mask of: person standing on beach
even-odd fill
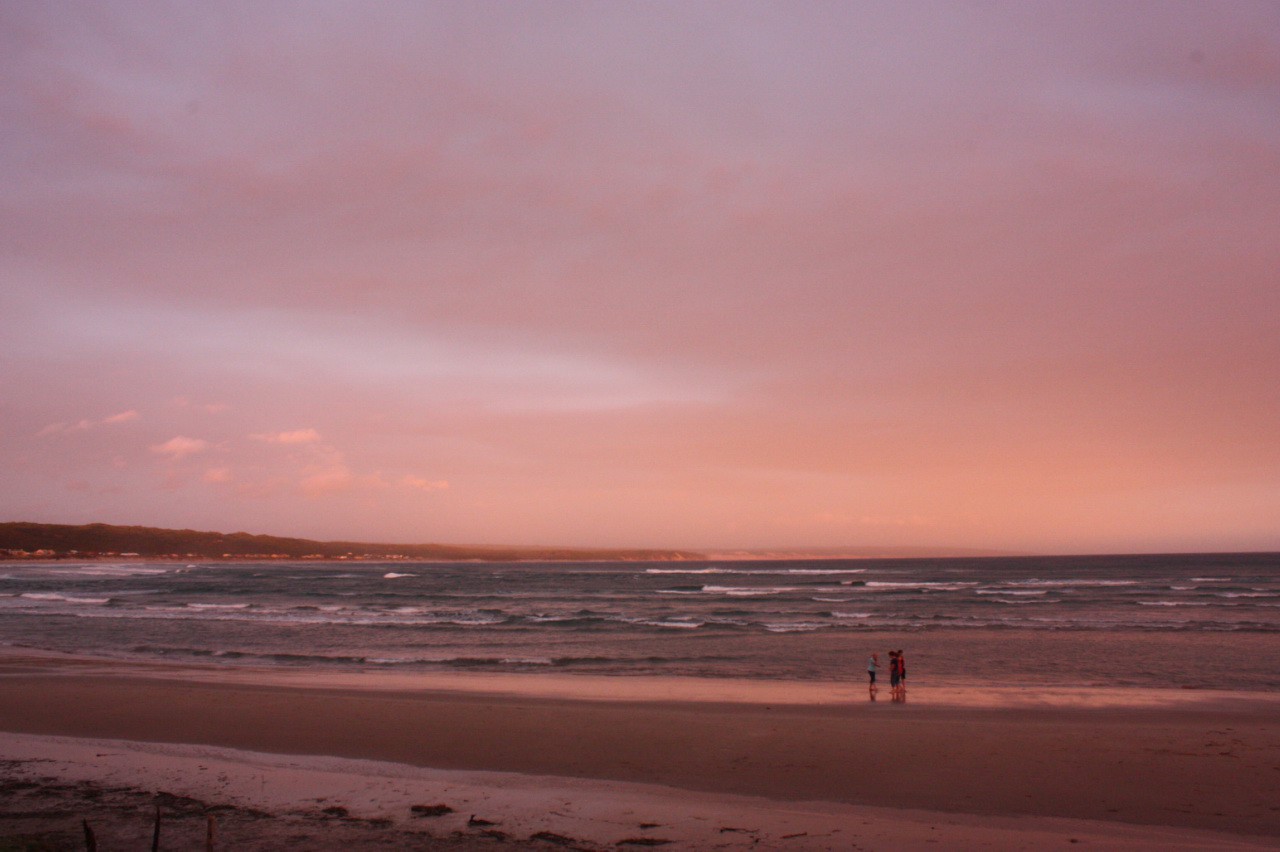
[[[891,696],[897,697],[900,679],[900,673],[897,654],[897,651],[889,651],[889,658]]]
[[[877,691],[876,678],[878,667],[878,655],[873,652],[867,663],[867,669],[869,677],[869,691],[873,694]]]
[[[899,649],[896,654],[897,660],[899,680],[899,691],[904,694],[906,689],[906,681],[907,673],[905,665],[905,658],[903,650]]]

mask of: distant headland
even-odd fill
[[[655,561],[705,559],[705,554],[690,551],[638,549],[597,549],[560,547],[423,544],[385,544],[345,541],[322,541],[235,532],[229,533],[101,524],[71,525],[12,522],[0,524],[0,559],[109,559],[114,558],[263,560],[267,559],[497,561],[560,560],[593,561],[598,560]]]
[[[101,524],[70,525],[23,522],[0,522],[0,560],[115,559],[120,558],[230,560],[421,560],[444,561],[680,561],[774,559],[926,558],[1002,556],[1011,554],[988,550],[922,547],[866,547],[696,551],[667,549],[427,544],[385,544],[349,541],[321,541],[277,536]]]

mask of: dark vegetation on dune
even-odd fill
[[[293,558],[394,557],[416,559],[508,561],[521,560],[647,560],[696,559],[702,554],[684,551],[664,550],[426,544],[384,544],[346,541],[321,541],[243,533],[225,533],[102,524],[68,525],[13,522],[0,524],[0,555],[56,557],[134,556],[212,559],[282,557]]]

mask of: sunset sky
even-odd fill
[[[1280,2],[865,2],[52,3],[12,0],[0,6],[0,521],[100,522],[378,541],[728,548],[911,545],[1059,552],[1280,549]]]

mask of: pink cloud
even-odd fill
[[[87,431],[103,425],[115,425],[129,422],[139,419],[140,415],[136,410],[130,410],[98,420],[82,419],[74,423],[59,422],[50,424],[41,429],[36,435],[43,436]]]
[[[441,480],[428,480],[424,478],[412,475],[405,475],[400,481],[402,485],[408,488],[424,491],[430,491],[445,490],[449,488],[449,481]]]
[[[230,484],[233,480],[233,474],[229,467],[221,466],[207,469],[202,478],[204,482],[212,484]]]
[[[287,445],[312,444],[321,441],[321,437],[317,430],[310,428],[272,433],[261,433],[250,435],[254,440]]]
[[[188,456],[204,452],[211,446],[208,441],[182,436],[176,436],[163,443],[151,446],[151,451],[157,454],[167,456],[175,462]]]
[[[337,466],[310,474],[303,478],[299,484],[299,488],[304,495],[315,498],[343,494],[350,492],[358,486],[359,480],[344,466]]]
[[[173,407],[179,409],[194,409],[201,410],[207,413],[216,414],[227,411],[230,407],[227,403],[212,403],[198,404],[194,402],[187,396],[178,396],[171,399],[168,403]]]

